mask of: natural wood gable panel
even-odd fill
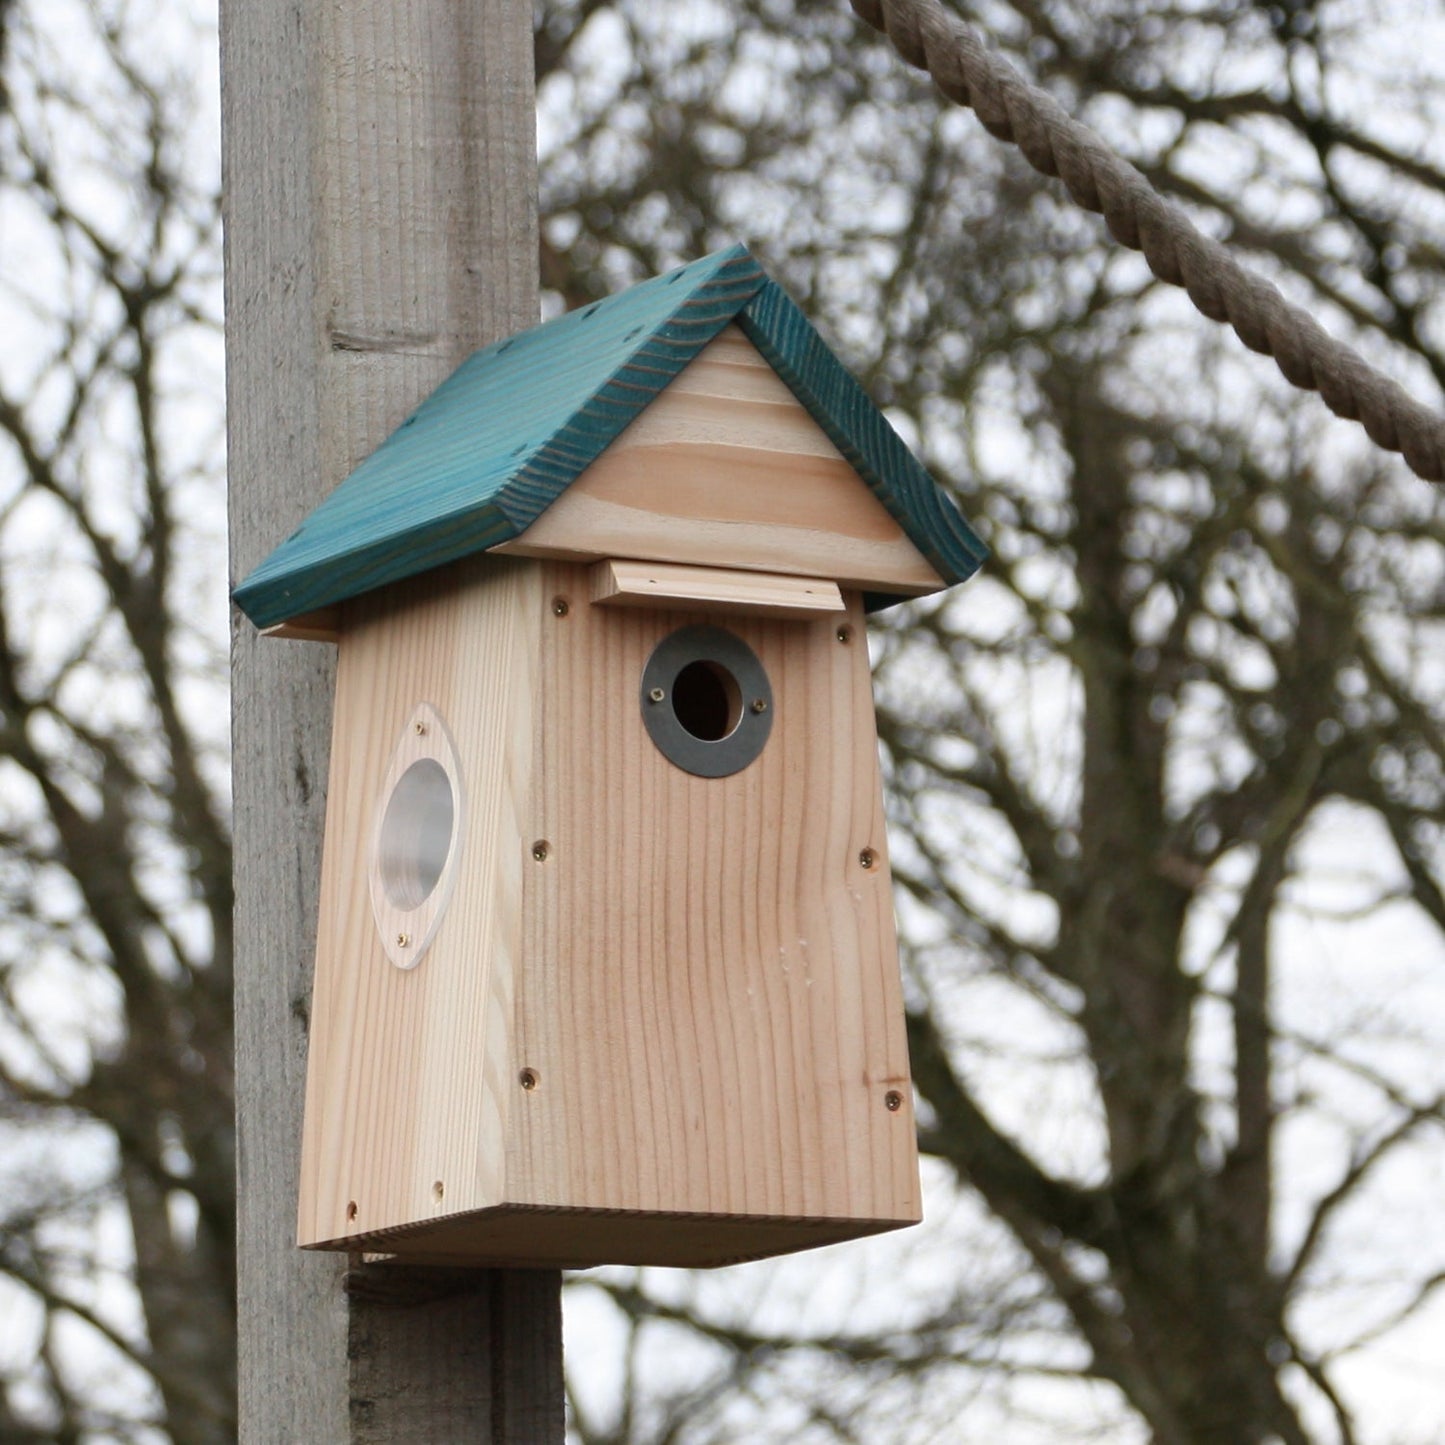
[[[523,534],[492,550],[522,555],[579,559],[635,558],[826,577],[864,590],[921,595],[944,587],[940,577],[737,325],[726,327]]]

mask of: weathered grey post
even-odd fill
[[[221,14],[232,577],[244,575],[473,348],[537,320],[537,260],[531,7],[522,0],[346,0],[222,0]],[[548,1442],[562,1439],[559,1282],[555,1273],[434,1273],[298,1252],[294,1246],[297,1163],[331,703],[331,650],[323,644],[263,641],[244,623],[233,643],[237,970],[237,1076],[241,1439],[252,1442],[462,1441]]]

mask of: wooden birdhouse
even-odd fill
[[[866,609],[963,581],[984,555],[974,534],[784,293],[739,246],[485,349],[468,360],[235,591],[255,624],[289,636],[334,638],[339,654],[302,1157],[299,1242],[310,1247],[383,1250],[416,1259],[517,1265],[724,1264],[888,1230],[920,1219],[919,1177],[864,622]]]

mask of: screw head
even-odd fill
[[[519,1074],[519,1083],[523,1090],[529,1092],[533,1091],[538,1087],[539,1077],[535,1069],[528,1067],[522,1069]]]
[[[554,598],[552,604],[552,613],[559,618],[567,616],[570,610],[570,606],[567,599],[559,596]]]
[[[665,691],[661,686],[651,688],[648,695],[651,703],[656,704],[663,702],[666,696]]]
[[[851,642],[853,634],[853,628],[849,625],[845,624],[839,626],[836,631],[836,637],[838,642],[842,644],[847,644]]]
[[[550,854],[550,846],[546,840],[538,840],[532,845],[531,855],[535,862],[545,862]]]
[[[405,932],[401,932],[396,935],[395,943],[398,948],[406,948],[410,946],[411,942],[411,936]]]
[[[885,1093],[884,1100],[886,1109],[891,1112],[898,1112],[902,1107],[903,1101],[902,1094],[896,1090],[890,1090]]]
[[[870,846],[860,851],[858,859],[860,866],[866,870],[872,870],[877,864],[877,854]]]
[[[750,703],[751,711],[755,714],[761,714],[767,711],[768,703],[766,699],[760,697],[755,699]]]
[[[421,720],[417,720],[414,725],[414,731],[417,736],[424,736],[427,732],[427,727],[425,722]]]

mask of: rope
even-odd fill
[[[1245,269],[1225,248],[1199,231],[1180,208],[1160,196],[1137,169],[1118,156],[1091,129],[1072,119],[1052,97],[1031,85],[1003,58],[989,52],[978,35],[944,9],[939,0],[849,0],[858,16],[888,37],[907,63],[927,71],[948,98],[975,111],[990,134],[1017,144],[1037,171],[1062,180],[1076,203],[1103,216],[1113,237],[1124,245],[1142,252],[1156,277],[1185,289],[1198,310],[1214,321],[1227,321],[1249,349],[1272,356],[1287,379],[1298,388],[1317,391],[1336,415],[1360,422],[1377,446],[1402,454],[1413,471],[1428,481],[1445,481],[1445,419],[1423,406],[1346,345],[1330,336],[1309,314],[1288,302],[1271,283]]]

